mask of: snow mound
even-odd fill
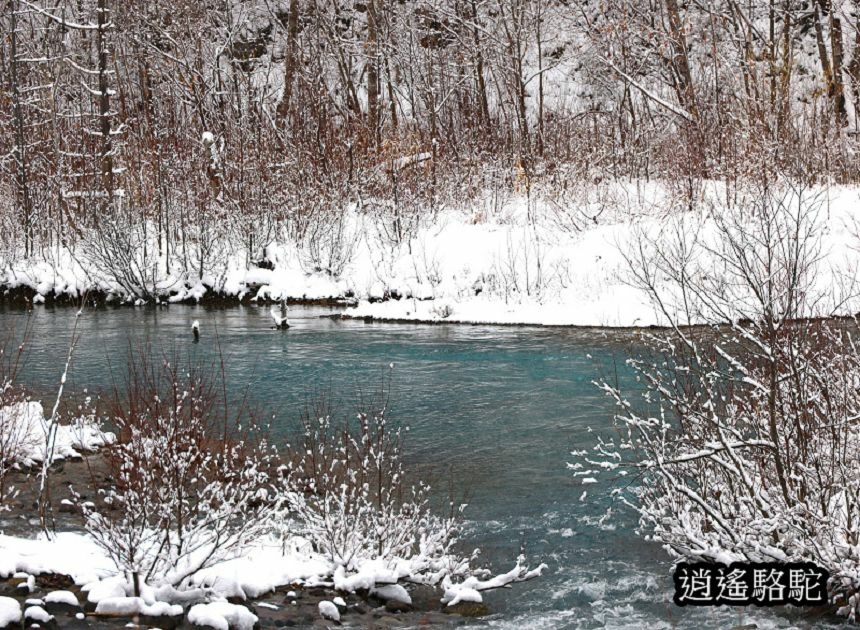
[[[55,618],[46,611],[46,610],[39,606],[33,606],[27,608],[24,613],[24,619],[26,623],[30,621],[42,624],[50,623]]]
[[[21,619],[22,613],[20,605],[15,599],[8,597],[4,597],[0,596],[0,628],[6,628],[13,625],[17,625]]]
[[[76,596],[72,592],[65,590],[58,590],[47,594],[44,599],[44,603],[65,604],[71,606],[80,606]]]
[[[320,615],[325,619],[338,622],[340,621],[340,614],[336,605],[330,601],[321,601],[318,605]]]
[[[190,609],[188,615],[188,622],[193,625],[210,628],[217,630],[252,630],[259,619],[245,607],[225,602],[213,602],[204,604],[197,604]]]
[[[21,570],[32,575],[39,575],[45,573],[56,573],[70,576],[76,584],[84,585],[116,572],[115,567],[89,537],[78,533],[62,532],[56,534],[51,541],[43,538],[29,539],[0,535],[0,577],[7,577]]]
[[[45,458],[45,448],[50,425],[44,414],[41,403],[34,401],[18,402],[0,409],[0,430],[12,439],[14,458],[19,465],[34,466],[41,463]],[[101,431],[97,422],[90,418],[84,417],[69,425],[59,425],[56,432],[54,448],[50,458],[51,461],[80,458],[83,452],[96,450],[115,441],[115,434]]]
[[[412,605],[411,597],[406,589],[399,584],[390,584],[371,589],[370,595],[386,601],[390,601],[407,605]]]
[[[86,584],[82,590],[87,593],[87,599],[90,603],[94,603],[98,604],[101,600],[112,598],[121,598],[126,596],[126,592],[124,582],[118,577],[102,580]]]
[[[183,608],[179,605],[173,605],[163,602],[148,603],[139,597],[107,597],[100,600],[96,607],[96,614],[123,616],[129,616],[139,614],[153,617],[178,616],[183,614]]]

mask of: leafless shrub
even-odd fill
[[[119,214],[104,219],[98,229],[91,230],[88,245],[87,261],[105,283],[116,285],[122,293],[133,298],[147,300],[155,298],[158,273],[156,253],[153,249],[151,240],[154,235],[149,232],[146,223],[127,218],[121,219]]]
[[[294,515],[299,533],[309,539],[318,551],[328,557],[334,567],[341,567],[348,572],[357,570],[367,561],[379,560],[392,568],[399,562],[408,562],[417,580],[419,575],[430,576],[437,582],[445,575],[458,575],[468,568],[468,560],[457,555],[453,549],[460,527],[460,510],[452,505],[450,514],[444,517],[436,516],[429,507],[429,488],[421,482],[411,483],[404,468],[402,449],[402,428],[390,423],[385,405],[371,405],[372,411],[360,411],[350,418],[336,419],[324,404],[307,411],[302,419],[303,432],[300,458],[292,474],[292,487],[299,491],[294,506]]]
[[[9,474],[18,467],[25,452],[30,445],[29,424],[28,419],[21,416],[21,405],[28,400],[26,394],[16,383],[18,373],[25,361],[30,332],[30,322],[28,318],[18,343],[13,343],[12,334],[8,334],[0,343],[0,513],[8,508],[8,502],[18,494],[16,488],[9,483]]]
[[[268,489],[274,464],[273,454],[260,430],[243,404],[232,411],[224,407],[228,401],[219,399],[223,385],[211,368],[183,367],[165,358],[158,362],[142,351],[129,355],[129,373],[122,391],[116,389],[108,399],[109,417],[118,430],[119,441],[105,452],[111,482],[109,488],[99,488],[97,501],[80,503],[87,531],[119,569],[128,575],[138,596],[142,583],[178,585],[201,569],[234,555],[267,528]]]
[[[853,321],[816,319],[842,303],[831,285],[819,283],[821,242],[816,200],[800,185],[759,188],[758,196],[741,209],[720,208],[700,224],[685,219],[649,237],[643,236],[629,262],[637,284],[648,292],[671,328],[642,336],[651,353],[628,362],[643,388],[630,392],[605,381],[600,386],[618,404],[617,436],[601,442],[576,474],[623,469],[639,475],[624,499],[639,512],[641,529],[681,558],[711,561],[812,561],[831,572],[831,596],[846,616],[857,617],[860,574],[856,551],[860,536],[860,498],[854,480],[860,461],[860,354],[854,340],[858,326]]]
[[[308,272],[324,273],[333,277],[339,277],[354,258],[357,246],[362,236],[355,217],[348,211],[339,208],[328,212],[319,212],[308,217],[299,246],[299,256],[303,269]]]

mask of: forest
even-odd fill
[[[485,222],[494,198],[510,194],[527,200],[527,222],[562,215],[565,231],[580,232],[599,219],[591,212],[570,209],[571,201],[601,196],[617,182],[659,182],[675,210],[693,207],[705,181],[735,186],[787,177],[811,184],[856,182],[857,105],[860,100],[860,16],[853,2],[776,0],[741,3],[734,0],[678,1],[449,0],[417,1],[228,0],[167,5],[158,1],[76,0],[51,3],[9,0],[3,5],[0,95],[0,250],[8,288],[41,261],[55,270],[80,265],[87,289],[103,284],[124,297],[151,299],[178,281],[223,289],[226,258],[245,268],[273,265],[265,250],[271,243],[293,242],[301,271],[339,277],[353,260],[357,234],[346,218],[350,212],[362,218],[368,237],[384,251],[399,249],[450,208],[468,211],[471,224]]]

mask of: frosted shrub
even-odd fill
[[[816,207],[797,189],[760,195],[743,213],[723,207],[692,230],[691,223],[639,244],[640,258],[631,259],[631,269],[641,285],[647,288],[672,327],[665,333],[643,335],[650,353],[628,361],[637,377],[637,391],[629,392],[614,384],[600,384],[618,405],[616,438],[601,442],[585,465],[609,471],[635,471],[637,478],[622,495],[641,515],[641,532],[660,542],[677,558],[712,561],[812,561],[831,572],[830,594],[846,616],[857,617],[860,580],[860,491],[856,482],[860,463],[860,352],[855,344],[856,322],[812,320],[808,305],[819,308],[832,298],[833,287],[814,287],[821,240],[813,228]]]
[[[117,287],[122,294],[138,299],[149,300],[156,296],[157,261],[153,255],[154,250],[147,224],[128,217],[127,213],[117,212],[115,216],[105,217],[100,228],[90,231],[89,246],[89,258],[94,269],[104,284]]]
[[[8,340],[0,341],[0,513],[9,508],[8,502],[17,495],[17,491],[9,482],[9,475],[20,463],[29,450],[31,440],[29,428],[29,418],[25,417],[27,410],[23,404],[27,401],[26,394],[14,383],[18,368],[23,362],[29,327],[24,330],[24,340],[13,350]]]
[[[306,415],[303,421],[302,449],[288,482],[291,516],[283,524],[310,541],[315,549],[330,561],[336,590],[352,591],[404,581],[441,587],[442,601],[450,605],[463,601],[481,602],[481,591],[499,588],[538,577],[546,567],[542,564],[531,570],[521,555],[508,573],[491,577],[488,570],[471,566],[478,552],[465,556],[456,549],[461,527],[463,507],[450,503],[447,515],[435,514],[430,506],[428,485],[421,483],[412,484],[406,479],[402,455],[402,429],[391,425],[383,406],[374,412],[362,412],[347,420],[333,420],[327,409],[322,407]]]
[[[86,529],[108,556],[130,577],[136,594],[140,593],[141,582],[179,586],[197,571],[242,552],[243,546],[258,537],[267,527],[270,470],[274,467],[271,452],[247,416],[241,412],[229,419],[225,410],[216,408],[214,383],[201,371],[182,372],[167,361],[156,367],[145,361],[142,366],[135,366],[133,361],[126,395],[114,394],[112,415],[120,440],[106,452],[111,487],[99,491],[98,501],[81,503]]]
[[[308,218],[302,237],[298,242],[300,263],[306,272],[321,272],[333,277],[339,277],[353,260],[362,233],[357,224],[357,219],[351,212],[333,212],[329,210],[317,209]]]
[[[13,471],[28,450],[29,434],[29,421],[24,415],[28,413],[28,409],[19,404],[23,399],[22,395],[16,391],[12,382],[0,382],[0,512],[9,509],[8,503],[17,493],[14,487],[10,485],[8,479],[9,473]]]
[[[295,498],[294,512],[297,530],[336,566],[353,572],[369,561],[380,561],[391,569],[406,563],[410,574],[423,576],[437,583],[443,575],[460,573],[468,568],[468,560],[459,557],[451,551],[459,531],[460,509],[454,509],[446,518],[433,514],[428,504],[428,487],[423,484],[411,485],[405,480],[401,452],[401,429],[388,426],[385,410],[374,413],[359,413],[352,419],[341,423],[334,420],[329,415],[309,416],[304,419],[303,450],[292,480],[299,493]]]

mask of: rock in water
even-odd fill
[[[325,619],[338,622],[340,621],[340,613],[336,605],[330,601],[321,601],[318,605],[320,615]]]
[[[481,617],[486,615],[490,612],[488,608],[485,604],[478,602],[462,601],[452,606],[447,606],[442,610],[446,613],[459,615],[465,617]]]
[[[17,600],[9,597],[0,597],[0,629],[3,629],[16,627],[20,628],[22,614],[21,607]]]

